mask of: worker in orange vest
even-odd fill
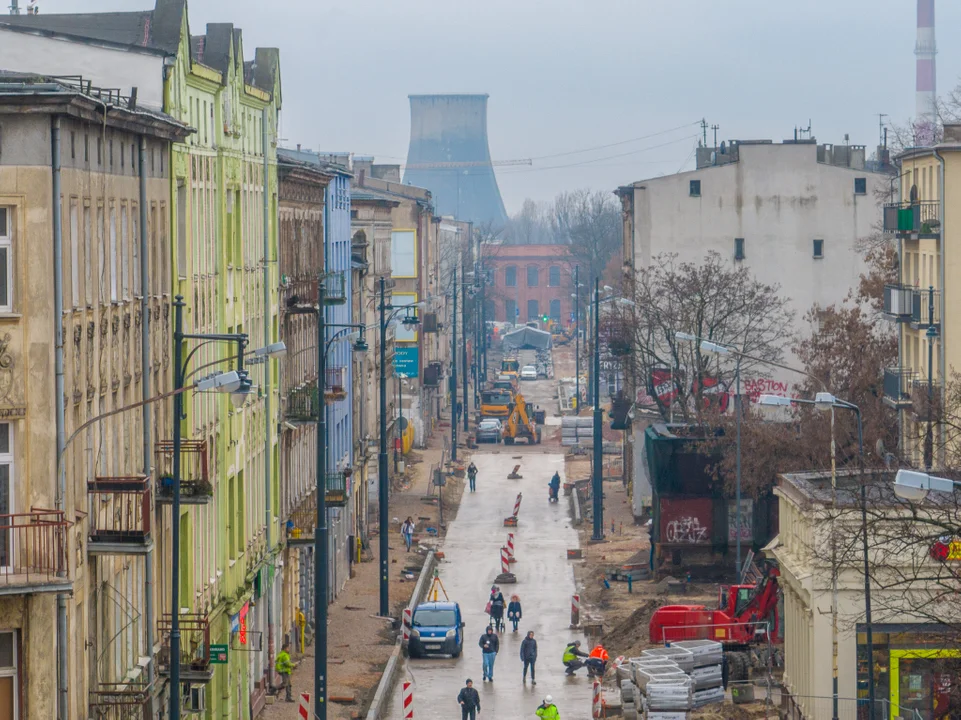
[[[602,677],[606,669],[606,665],[609,659],[609,654],[601,644],[599,644],[593,648],[585,662],[588,672],[589,677],[593,676]]]

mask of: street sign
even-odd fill
[[[211,644],[210,649],[210,664],[215,665],[228,663],[228,644]]]

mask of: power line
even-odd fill
[[[623,153],[595,158],[566,164],[541,167],[536,167],[528,169],[513,171],[505,171],[500,174],[504,175],[508,175],[566,168],[582,166],[604,161],[638,154],[662,147],[694,139],[699,136],[695,134],[679,138],[655,145]]]
[[[700,125],[701,120],[691,123],[686,123],[669,129],[630,139],[583,149],[545,155],[531,157],[532,160],[539,160],[572,155],[619,146],[671,133],[695,125]]]

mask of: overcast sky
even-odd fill
[[[201,34],[207,22],[231,22],[242,29],[248,58],[256,46],[280,46],[283,77],[283,135],[287,144],[372,155],[384,162],[404,162],[409,136],[409,93],[488,92],[490,148],[494,160],[547,157],[529,166],[499,168],[499,185],[509,212],[517,211],[526,196],[546,201],[562,190],[586,186],[607,191],[631,181],[690,168],[700,119],[719,125],[718,138],[786,138],[810,119],[818,141],[840,143],[847,132],[852,143],[877,146],[879,112],[903,123],[914,113],[914,55],[916,3],[912,0],[678,0],[655,3],[648,0],[197,0],[189,2],[191,33]],[[942,94],[955,85],[961,72],[958,46],[949,39],[961,34],[961,3],[937,0],[938,86]],[[153,0],[39,0],[41,13],[146,9]],[[653,137],[580,154],[561,154],[657,134]]]

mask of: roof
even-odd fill
[[[353,177],[345,166],[321,160],[318,154],[314,152],[285,148],[279,148],[277,151],[278,162],[293,165],[300,165],[319,168],[324,172],[331,175],[336,175],[344,177]]]
[[[365,202],[386,202],[399,204],[401,200],[409,198],[385,191],[372,190],[364,187],[354,187],[351,191],[351,196],[352,202],[356,201]]]
[[[833,500],[832,484],[830,471],[810,471],[806,472],[782,473],[779,477],[777,492],[795,499],[817,505],[831,505]],[[865,468],[863,476],[868,507],[875,508],[879,506],[905,506],[909,504],[897,496],[894,490],[895,470]],[[856,470],[846,469],[835,472],[835,483],[838,507],[860,507],[860,492],[862,475]],[[953,508],[956,504],[955,494],[932,492],[922,502],[913,504],[935,507],[947,504]],[[937,475],[952,476],[951,472],[938,471]]]
[[[430,609],[454,609],[458,607],[458,603],[450,601],[438,601],[434,602],[424,602],[417,605],[415,609],[423,608]]]
[[[123,12],[18,15],[4,16],[0,21],[0,25],[55,34],[86,40],[90,40],[175,54],[179,45],[182,18],[185,11],[185,0],[158,0],[154,10]]]
[[[494,246],[484,245],[484,256],[492,260],[506,259],[541,258],[566,258],[569,254],[569,246],[562,244],[523,244],[519,245],[507,244],[501,244]]]

